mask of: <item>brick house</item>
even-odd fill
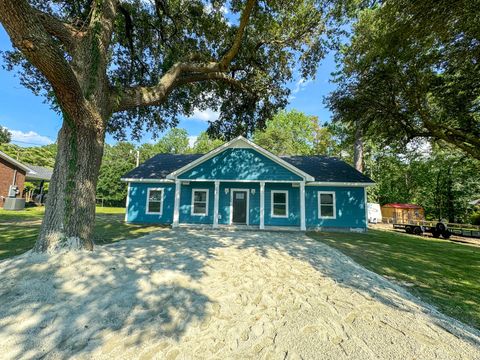
[[[40,194],[43,194],[43,185],[45,181],[50,181],[52,174],[52,170],[48,168],[28,164],[24,164],[12,158],[6,154],[0,151],[0,207],[3,207],[5,200],[8,196],[9,189],[11,185],[15,185],[18,189],[16,197],[19,198],[23,197],[24,191],[25,181],[29,181],[37,183]]]
[[[30,168],[0,151],[0,197],[1,201],[0,206],[4,207],[3,206],[6,197],[8,197],[8,192],[11,185],[16,185],[19,191],[18,192],[17,197],[21,197],[23,192],[26,175],[33,172]]]

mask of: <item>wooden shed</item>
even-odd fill
[[[406,223],[409,221],[425,220],[425,215],[423,207],[415,204],[392,203],[388,203],[381,207],[382,217],[384,222],[389,222]]]

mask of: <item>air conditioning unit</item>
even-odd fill
[[[19,198],[7,197],[6,199],[5,197],[4,207],[3,205],[4,210],[21,210],[25,208],[25,198]]]
[[[10,185],[8,192],[8,197],[15,198],[19,192],[18,186],[14,185]]]

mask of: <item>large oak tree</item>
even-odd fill
[[[428,0],[422,1],[393,0],[380,2],[378,6],[360,11],[358,18],[353,27],[353,34],[350,44],[340,52],[341,68],[336,77],[338,88],[328,97],[328,103],[334,114],[334,119],[349,125],[352,129],[357,126],[366,136],[389,145],[403,145],[416,138],[431,138],[452,144],[476,159],[480,159],[480,41],[479,0]]]
[[[134,0],[0,0],[0,21],[13,42],[14,50],[4,52],[7,69],[19,69],[21,82],[36,93],[44,95],[63,116],[63,124],[58,136],[58,152],[41,231],[34,250],[40,252],[60,249],[93,248],[91,237],[95,216],[95,193],[106,133],[111,133],[121,140],[128,134],[139,139],[144,130],[157,132],[176,124],[179,115],[189,115],[196,109],[212,108],[220,112],[220,118],[210,124],[209,132],[227,138],[240,134],[249,134],[286,103],[289,91],[286,85],[297,70],[304,77],[313,77],[318,61],[324,56],[325,36],[329,34],[332,14],[339,14],[337,5],[327,0],[270,0],[266,1]]]

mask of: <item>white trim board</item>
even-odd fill
[[[222,183],[226,182],[249,183],[282,183],[299,184],[303,181],[297,180],[252,180],[230,179],[178,179],[182,181],[197,182],[213,182],[218,181]],[[375,185],[375,183],[338,182],[319,182],[313,181],[311,182],[306,182],[305,185],[308,186],[321,186],[344,187],[367,187]],[[120,180],[124,182],[137,183],[166,183],[173,184],[176,182],[171,179],[145,179],[121,178]]]
[[[250,189],[240,188],[230,188],[230,197],[229,218],[229,225],[236,225],[234,224],[233,223],[233,192],[237,191],[238,192],[245,192],[246,194],[246,203],[247,201],[246,208],[246,224],[248,227],[249,223],[249,215],[250,207],[249,203],[250,193]]]
[[[166,179],[175,179],[183,173],[206,161],[229,148],[253,148],[261,154],[299,176],[307,181],[314,181],[314,178],[310,175],[297,168],[289,163],[252,142],[242,136],[240,136],[220,146],[197,159],[167,175]]]
[[[270,199],[270,210],[271,210],[270,214],[271,218],[288,218],[289,216],[289,191],[287,190],[271,190],[270,193],[271,194]],[[285,197],[286,203],[285,201],[286,209],[286,214],[284,215],[274,215],[274,194],[276,194],[277,193],[283,193],[287,196]]]
[[[193,188],[191,194],[191,216],[208,216],[209,204],[209,189],[199,188]],[[194,213],[194,196],[195,192],[206,192],[206,199],[205,206],[206,204],[205,213]]]
[[[365,186],[364,191],[364,201],[365,219],[365,227],[368,228],[368,207],[367,203],[368,203],[367,189]]]
[[[127,186],[127,190],[126,207],[124,221],[127,222],[128,220],[128,214],[130,198],[130,183],[128,183]]]
[[[164,194],[164,188],[148,188],[147,190],[146,203],[145,214],[150,215],[157,215],[162,216],[163,212]],[[150,199],[149,201],[151,191],[160,191],[161,193],[160,207],[160,211],[158,212],[150,212],[149,209],[149,205]],[[159,201],[154,201],[157,202]]]
[[[373,182],[366,183],[350,182],[319,182],[315,181],[313,182],[308,182],[307,181],[306,186],[324,186],[345,187],[366,187],[375,185],[375,183]]]
[[[120,180],[124,182],[139,183],[174,183],[174,181],[169,179],[146,179],[142,178],[138,179],[130,178],[121,178]]]

